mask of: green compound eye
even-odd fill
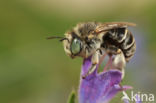
[[[80,52],[81,48],[81,41],[79,39],[75,38],[72,42],[71,47],[71,52],[74,54],[78,54]]]

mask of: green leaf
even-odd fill
[[[68,102],[66,103],[75,103],[75,99],[76,95],[74,90],[72,90],[72,91],[68,98]]]

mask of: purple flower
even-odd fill
[[[99,73],[97,73],[97,70],[98,68],[91,74],[84,79],[82,79],[82,75],[84,75],[88,71],[92,64],[91,61],[91,57],[87,58],[89,59],[84,59],[82,69],[80,78],[81,78],[80,82],[79,93],[79,103],[108,103],[118,92],[132,88],[129,86],[122,86],[122,87],[119,85],[121,81],[122,73],[118,70],[112,69],[105,72]]]

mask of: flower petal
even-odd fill
[[[119,84],[121,81],[121,77],[122,73],[118,70],[113,69],[106,72],[103,72],[99,74],[97,72],[97,67],[96,70],[91,74],[84,79],[82,79],[80,80],[79,97],[79,103],[107,103],[120,91],[124,89],[130,89],[128,88],[130,87],[126,86],[122,88],[119,85]],[[91,57],[90,57],[86,59],[85,59],[83,63],[81,74],[81,76],[85,74],[88,71],[92,64],[91,61]]]

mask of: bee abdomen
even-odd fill
[[[122,42],[120,47],[124,53],[126,61],[128,62],[133,56],[135,52],[136,48],[136,45],[135,40],[131,32],[126,29],[127,30],[127,34],[125,34],[126,36],[125,40],[122,41],[124,42]]]
[[[126,40],[126,32],[125,28],[119,28],[117,29],[113,29],[108,32],[109,33],[108,37],[112,39],[118,43],[124,42],[123,41],[125,38]]]
[[[127,62],[132,58],[136,50],[136,44],[134,43],[131,47],[125,50],[124,51],[125,58]]]
[[[104,37],[103,36],[104,44],[108,45],[107,46],[111,45],[115,45],[117,48],[121,49],[124,54],[125,58],[127,62],[131,59],[135,52],[136,48],[135,40],[131,32],[126,29],[128,28],[117,28],[113,29],[106,33]]]
[[[122,40],[120,47],[121,45],[121,48],[125,50],[131,47],[135,42],[133,35],[132,36],[131,32],[129,32],[126,28],[125,33],[125,37],[123,41]],[[126,33],[126,31],[127,31],[127,32]]]

